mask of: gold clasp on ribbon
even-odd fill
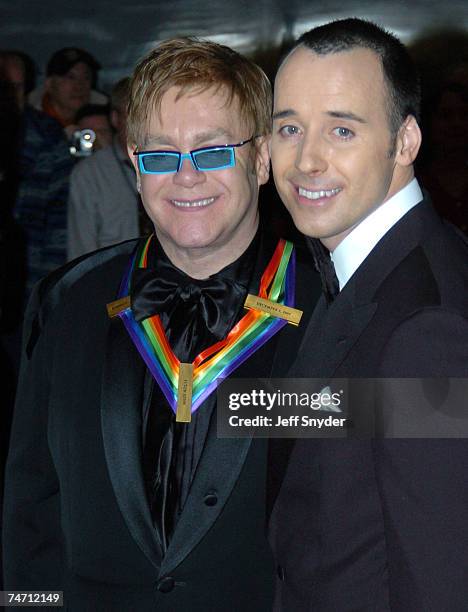
[[[301,310],[294,308],[257,296],[248,293],[244,304],[244,308],[257,310],[263,312],[272,316],[284,319],[288,321],[288,323],[298,326],[303,313]]]

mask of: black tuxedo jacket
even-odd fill
[[[65,609],[81,611],[210,610],[271,610],[273,591],[273,560],[265,534],[266,440],[216,438],[216,417],[212,421],[205,446],[190,492],[165,557],[152,523],[143,483],[141,425],[142,406],[150,399],[145,366],[119,319],[109,320],[105,305],[116,298],[117,289],[135,243],[131,241],[79,259],[48,278],[35,289],[26,321],[24,362],[14,420],[6,482],[4,559],[6,589],[64,589]],[[235,372],[238,377],[269,376],[276,335]],[[258,273],[266,267],[276,242],[263,239],[257,264]]]
[[[286,612],[322,611],[462,612],[468,610],[468,439],[305,440],[278,447],[271,465],[287,466],[271,517],[270,541],[279,567],[275,608]],[[284,372],[288,355],[298,355],[289,377],[468,377],[468,250],[465,242],[438,218],[427,201],[413,208],[382,238],[328,309],[322,296],[302,338],[281,337],[274,372]]]

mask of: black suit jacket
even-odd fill
[[[25,327],[25,356],[14,420],[7,474],[5,509],[5,587],[11,589],[63,589],[66,610],[117,610],[122,611],[173,610],[271,610],[273,590],[273,569],[271,552],[265,537],[266,440],[217,439],[215,417],[186,503],[164,558],[152,523],[143,483],[141,425],[142,406],[149,401],[151,388],[145,382],[145,366],[119,319],[109,320],[105,304],[115,299],[120,280],[136,242],[131,241],[79,259],[38,285],[32,299]],[[238,377],[269,376],[276,336],[236,371]],[[272,254],[276,242],[263,239],[254,277],[259,278]]]
[[[297,440],[292,449],[283,446],[271,462],[285,464],[285,454],[290,459],[272,515],[270,538],[279,567],[275,608],[285,612],[324,611],[460,612],[468,610],[468,441],[437,439]],[[321,297],[302,339],[280,339],[275,371],[285,371],[287,355],[297,354],[296,362],[289,371],[290,377],[466,377],[468,373],[468,251],[466,243],[437,217],[427,200],[408,212],[379,242],[328,309]]]

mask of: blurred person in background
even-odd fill
[[[112,89],[110,101],[111,106],[110,119],[115,132],[111,145],[97,152],[87,159],[82,160],[74,169],[71,178],[68,212],[68,258],[72,259],[85,253],[151,232],[140,226],[139,218],[145,218],[137,188],[135,170],[128,156],[126,140],[126,110],[129,82],[128,76],[118,82]]]
[[[18,147],[17,182],[17,191],[13,208],[13,216],[23,232],[26,245],[26,277],[23,303],[25,303],[34,284],[51,271],[66,261],[66,206],[68,198],[69,177],[74,163],[62,125],[53,117],[25,103],[21,111],[21,131]],[[27,87],[19,99],[28,100]],[[57,69],[56,62],[51,65]]]
[[[8,82],[13,89],[17,102],[17,106],[22,109],[25,104],[25,99],[35,86],[36,70],[34,62],[30,56],[23,52],[18,50],[0,50],[0,70],[3,82]]]
[[[110,110],[108,105],[98,105],[90,104],[82,107],[77,113],[75,119],[76,129],[80,131],[89,129],[93,131],[95,135],[95,139],[91,150],[93,153],[111,144],[113,136],[113,130],[110,118]]]
[[[75,123],[76,114],[80,108],[87,104],[107,104],[107,97],[95,90],[100,65],[92,55],[83,49],[68,47],[56,51],[49,60],[46,70],[46,79],[44,85],[34,90],[29,97],[29,102],[37,109],[41,110],[59,122],[66,131],[69,138],[76,128]]]

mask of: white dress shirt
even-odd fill
[[[331,257],[339,283],[340,291],[376,245],[393,226],[411,209],[423,200],[423,194],[417,181],[414,177],[406,186],[381,205],[354,228],[331,253]]]

